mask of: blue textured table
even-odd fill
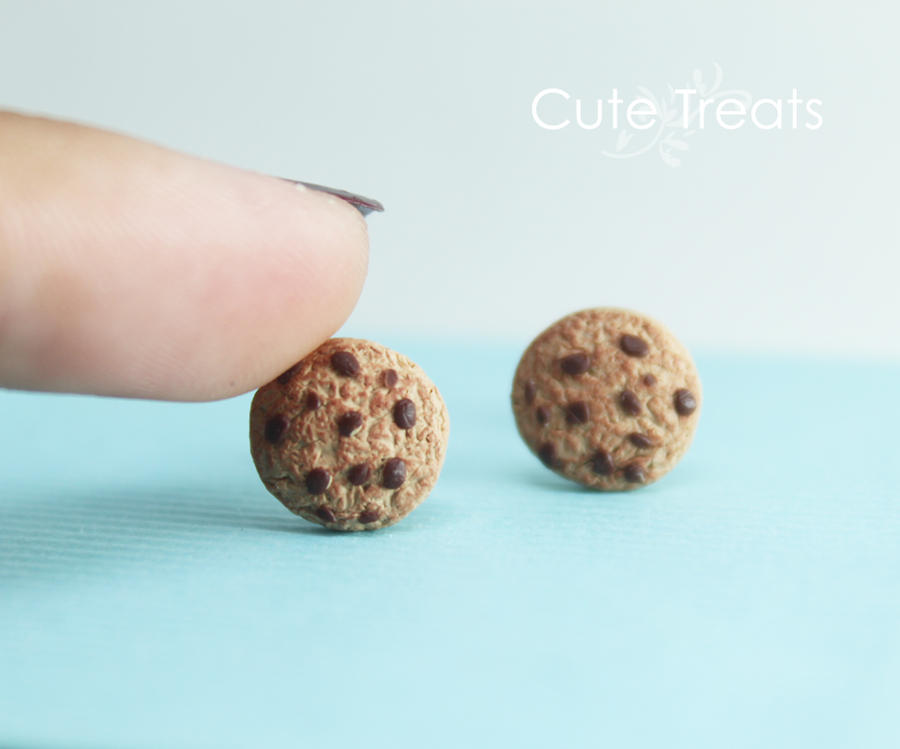
[[[508,406],[508,389],[518,353],[514,348],[402,345],[388,340],[421,363],[446,394],[453,424],[445,472],[431,498],[402,524],[379,533],[341,535],[325,532],[289,514],[262,487],[250,461],[246,437],[249,397],[213,404],[181,405],[0,392],[0,745],[87,747],[301,746],[426,747],[495,746],[875,747],[900,745],[900,446],[900,367],[832,362],[700,356],[706,403],[694,448],[665,480],[638,493],[605,495],[586,492],[546,472],[519,442]]]

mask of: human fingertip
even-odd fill
[[[364,217],[349,202],[313,189],[299,190],[282,180],[193,157],[128,137],[70,123],[27,117],[6,120],[5,138],[0,140],[0,160],[5,166],[0,222],[0,278],[7,277],[0,313],[0,383],[8,387],[173,400],[215,400],[248,391],[273,378],[335,332],[351,313],[361,292],[368,266],[368,232]]]

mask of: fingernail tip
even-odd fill
[[[381,202],[374,199],[369,198],[347,191],[318,184],[282,177],[281,179],[294,184],[305,189],[307,188],[333,195],[349,203],[358,209],[363,216],[366,216],[373,212],[383,212],[384,208]]]

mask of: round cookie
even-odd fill
[[[306,519],[335,530],[372,530],[394,524],[418,506],[435,486],[445,455],[449,429],[449,415],[440,393],[418,365],[397,352],[367,340],[334,337],[272,382],[259,389],[253,399],[250,417],[250,440],[252,457],[263,483],[288,509]]]
[[[553,324],[532,342],[520,360],[513,383],[512,404],[518,429],[526,444],[548,468],[573,481],[601,490],[627,490],[650,484],[669,472],[688,450],[699,418],[702,391],[696,368],[686,348],[661,324],[639,313],[615,308],[600,308],[578,311]]]

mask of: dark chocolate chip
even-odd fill
[[[634,357],[642,357],[646,355],[649,349],[648,345],[642,338],[629,334],[624,334],[620,337],[619,344],[620,348],[626,355]]]
[[[365,484],[369,479],[371,474],[371,470],[368,464],[364,463],[360,463],[353,466],[348,470],[347,474],[349,482],[353,485],[358,486]]]
[[[583,352],[578,352],[566,356],[560,359],[560,366],[564,373],[575,376],[582,374],[589,369],[591,361],[589,356]]]
[[[336,519],[334,512],[328,507],[324,505],[320,505],[316,510],[315,513],[317,517],[326,522],[334,522]]]
[[[401,486],[405,480],[407,475],[406,462],[399,458],[391,458],[385,463],[382,474],[382,486],[389,489],[395,489]]]
[[[402,429],[407,430],[412,428],[416,422],[416,407],[412,400],[405,398],[396,402],[393,408],[393,416],[395,424]]]
[[[624,470],[624,476],[626,480],[631,483],[642,483],[646,478],[643,467],[638,463],[629,463]]]
[[[369,508],[359,514],[358,518],[361,523],[366,524],[376,522],[381,516],[380,510],[376,508]]]
[[[622,409],[626,414],[634,416],[639,414],[642,410],[640,402],[636,395],[631,390],[623,390],[619,396],[619,403]]]
[[[277,378],[277,382],[282,385],[288,384],[296,371],[297,365],[294,365],[288,369],[284,372]]]
[[[532,405],[536,396],[536,387],[534,381],[528,380],[524,387],[524,397],[526,405]]]
[[[283,415],[279,414],[268,419],[265,425],[264,430],[265,437],[267,441],[273,444],[277,444],[281,439],[288,426],[287,420]]]
[[[314,392],[311,391],[307,393],[305,400],[305,408],[308,410],[317,410],[321,405],[321,401],[318,395]]]
[[[557,466],[556,454],[556,450],[553,444],[549,443],[543,443],[538,449],[537,454],[542,463],[549,468],[553,468]]]
[[[598,475],[605,476],[612,474],[614,467],[612,456],[606,451],[601,449],[596,451],[591,460],[591,467],[594,473]]]
[[[687,416],[693,413],[697,407],[697,403],[693,394],[688,389],[678,389],[674,395],[674,406],[677,413],[682,416]]]
[[[657,378],[652,374],[648,373],[643,376],[642,381],[645,386],[650,387],[654,386],[657,382]]]
[[[307,474],[305,482],[307,490],[312,494],[315,495],[324,493],[330,485],[331,481],[331,476],[326,470],[319,468],[314,468]]]
[[[349,411],[340,416],[337,422],[339,434],[344,437],[348,437],[358,430],[361,426],[363,421],[362,415],[356,411]]]
[[[397,372],[393,369],[385,369],[382,374],[382,380],[384,385],[389,388],[393,388],[397,384],[398,380],[398,376]]]
[[[632,433],[627,436],[629,440],[635,447],[642,448],[648,448],[654,446],[654,441],[647,435],[639,433]]]
[[[331,355],[331,365],[335,372],[343,376],[350,377],[354,377],[359,373],[360,367],[358,361],[354,355],[346,351],[338,351]]]
[[[541,406],[535,410],[535,416],[538,424],[542,425],[546,425],[549,421],[550,415],[549,408]]]
[[[566,406],[566,421],[570,424],[585,424],[589,419],[589,409],[588,404],[582,401],[571,403]]]

